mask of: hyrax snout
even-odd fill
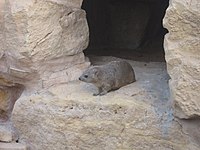
[[[107,94],[108,91],[114,90],[131,83],[136,81],[135,76],[134,70],[133,69],[129,63],[125,61],[113,61],[109,63],[104,65],[98,66],[93,66],[86,70],[79,78],[81,81],[94,84],[98,89],[98,92],[93,94],[94,96],[101,95],[99,96]]]

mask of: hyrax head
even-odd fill
[[[95,67],[92,67],[90,68],[83,72],[83,73],[79,78],[79,80],[85,82],[90,83],[94,83],[98,81],[98,74],[99,70]]]

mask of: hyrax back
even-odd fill
[[[98,89],[98,92],[92,95],[104,95],[111,90],[114,90],[131,83],[135,81],[136,81],[134,71],[130,64],[125,61],[113,61],[105,65],[97,66],[93,66],[88,69],[80,76],[79,80],[89,83],[91,83],[95,85]]]

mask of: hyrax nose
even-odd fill
[[[79,77],[80,82],[81,81],[81,77]]]

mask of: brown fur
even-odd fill
[[[86,70],[79,78],[81,81],[94,84],[98,89],[98,92],[92,95],[104,95],[108,92],[112,90],[114,90],[131,83],[135,81],[136,81],[134,71],[130,64],[125,61],[113,61],[105,65],[97,66],[93,66]]]

